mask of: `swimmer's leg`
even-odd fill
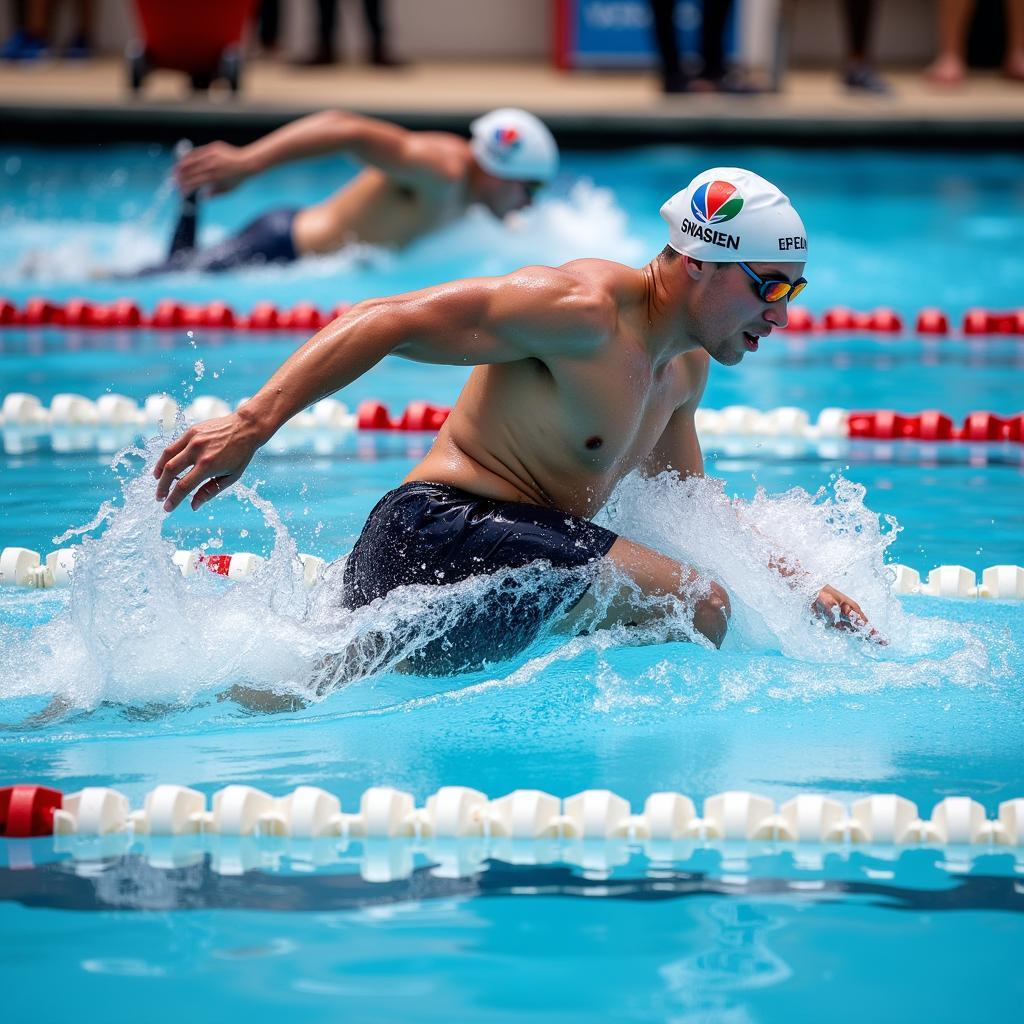
[[[618,537],[602,561],[600,577],[556,626],[562,632],[577,632],[622,625],[643,625],[661,620],[666,612],[665,606],[653,599],[674,596],[692,608],[694,629],[717,647],[721,646],[727,630],[731,609],[727,593],[719,584],[712,582],[708,594],[694,599],[687,591],[699,576],[696,570],[643,545]],[[609,600],[605,588],[615,588]],[[622,580],[632,582],[632,588]]]
[[[198,218],[198,192],[192,192],[182,197],[181,208],[168,253],[168,261],[172,261],[178,253],[195,249]]]
[[[277,713],[301,710],[306,707],[306,703],[299,695],[283,694],[258,689],[240,684],[236,684],[218,695],[218,701],[232,700],[246,710],[257,713]]]
[[[172,252],[165,262],[138,271],[128,276],[141,277],[174,272],[221,272],[245,266],[292,262],[299,257],[292,236],[292,223],[297,210],[283,208],[268,212],[247,225],[236,234],[218,244],[206,249],[182,248]],[[174,237],[177,242],[179,231],[184,242],[189,238],[190,222],[183,203],[183,211]],[[194,231],[194,219],[190,226]]]

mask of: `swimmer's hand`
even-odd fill
[[[231,190],[252,173],[249,161],[240,147],[218,141],[194,149],[179,159],[174,168],[174,174],[181,192],[187,195],[204,186],[209,186],[213,194],[222,194]]]
[[[883,646],[888,644],[887,640],[871,626],[859,605],[849,597],[831,586],[827,585],[820,590],[811,608],[823,621],[837,629],[861,634],[864,638]]]
[[[195,489],[191,507],[196,510],[238,480],[258,449],[267,439],[258,433],[252,420],[237,412],[192,426],[162,452],[152,472],[157,479],[156,499],[164,502],[164,511],[172,511]]]

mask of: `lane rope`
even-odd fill
[[[930,570],[924,583],[918,570],[898,563],[890,563],[884,567],[892,590],[895,594],[951,598],[974,598],[1004,600],[1024,600],[1024,567],[1016,565],[992,565],[983,570],[980,585],[974,571],[961,565],[942,565]],[[39,552],[28,548],[11,546],[0,549],[0,586],[33,589],[65,588],[70,585],[76,559],[75,548],[64,548],[49,552],[43,560]],[[210,553],[196,549],[175,551],[172,560],[185,578],[204,570],[237,581],[251,577],[265,565],[267,560],[252,552]],[[299,554],[298,563],[305,586],[310,590],[321,580],[327,561],[312,554]]]
[[[884,410],[852,411],[837,407],[824,408],[813,422],[807,411],[791,406],[762,411],[741,404],[718,409],[698,409],[694,417],[698,431],[704,437],[755,438],[817,442],[839,439],[856,439],[997,444],[1004,442],[1024,443],[1024,412],[1004,416],[985,410],[971,411],[959,426],[950,415],[933,409],[915,414]],[[6,440],[16,447],[18,434],[30,438],[51,436],[60,441],[88,445],[91,439],[81,431],[91,428],[119,431],[137,436],[150,436],[173,429],[179,410],[190,425],[231,413],[230,404],[215,396],[200,396],[182,410],[169,394],[150,394],[141,405],[125,395],[107,393],[95,401],[75,393],[55,394],[47,407],[35,394],[16,392],[7,394],[0,405],[0,424]],[[278,433],[293,436],[301,432],[334,435],[357,431],[437,432],[450,414],[450,407],[420,400],[410,402],[400,415],[393,415],[386,404],[376,399],[363,400],[354,413],[338,399],[325,398],[289,420]]]
[[[327,311],[309,302],[300,302],[285,309],[268,300],[258,301],[248,313],[239,313],[228,302],[189,303],[169,298],[162,299],[147,313],[131,298],[122,298],[106,304],[76,297],[63,302],[36,296],[28,299],[20,307],[12,300],[0,298],[0,327],[40,327],[144,329],[171,330],[193,328],[266,331],[316,331],[349,309],[351,305],[342,303]],[[787,331],[795,333],[817,332],[832,333],[865,332],[890,335],[913,333],[921,335],[950,335],[952,318],[939,308],[925,308],[916,315],[911,333],[898,312],[883,306],[870,311],[856,311],[843,307],[832,307],[816,318],[806,307],[791,307]],[[965,336],[1024,335],[1024,309],[1002,311],[974,308],[965,311],[958,332]]]
[[[418,807],[411,793],[384,786],[368,788],[360,797],[358,811],[344,812],[338,797],[318,787],[302,786],[279,798],[249,785],[232,784],[215,792],[209,805],[203,793],[179,784],[161,784],[146,793],[141,807],[133,809],[126,795],[109,787],[89,787],[69,794],[34,783],[0,787],[0,833],[10,839],[50,835],[90,837],[116,835],[131,837],[181,836],[282,837],[304,840],[326,838],[373,840],[504,840],[516,842],[624,840],[628,843],[695,841],[755,842],[1016,847],[1024,846],[1024,797],[1001,801],[996,818],[989,819],[982,804],[967,796],[948,796],[936,804],[926,819],[913,801],[894,794],[873,794],[846,804],[822,795],[802,794],[777,806],[772,798],[746,791],[726,791],[705,798],[700,815],[692,798],[669,790],[650,794],[636,815],[627,800],[608,790],[589,789],[563,799],[541,790],[519,789],[493,800],[475,788],[443,786]]]

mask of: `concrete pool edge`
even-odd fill
[[[906,149],[957,148],[1020,151],[1024,117],[980,112],[954,116],[937,116],[920,110],[871,112],[823,112],[815,115],[786,113],[758,107],[714,106],[692,110],[674,109],[603,113],[565,109],[544,110],[544,117],[562,144],[570,148],[595,149],[662,143],[731,143],[826,148],[842,144]],[[313,107],[150,102],[104,103],[59,106],[46,102],[0,104],[0,123],[4,124],[3,141],[7,143],[68,144],[125,141],[173,142],[186,135],[195,141],[251,139],[312,111]],[[361,109],[355,104],[352,109],[417,129],[447,130],[465,133],[477,108],[428,112],[416,109]]]

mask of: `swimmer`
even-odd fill
[[[353,241],[400,248],[462,216],[471,205],[481,204],[499,218],[528,206],[538,190],[555,176],[558,164],[558,145],[542,121],[523,110],[508,108],[491,111],[472,123],[470,141],[451,133],[406,130],[394,124],[341,111],[325,111],[299,119],[244,147],[217,142],[191,150],[177,162],[174,173],[184,199],[167,260],[126,276],[188,271],[223,271],[247,265],[290,262],[306,254],[328,254]],[[367,165],[354,179],[325,200],[305,207],[283,206],[263,214],[224,242],[203,250],[195,247],[200,192],[225,193],[246,179],[284,162],[334,152],[346,153]]]
[[[238,480],[255,453],[292,415],[350,383],[391,353],[422,362],[475,366],[429,452],[400,485],[376,504],[342,570],[342,601],[350,608],[362,607],[402,585],[449,583],[545,560],[562,583],[562,592],[530,604],[467,609],[465,624],[446,633],[448,656],[435,648],[433,665],[452,670],[516,654],[534,639],[549,616],[570,610],[554,627],[570,630],[650,623],[679,600],[688,605],[695,630],[720,647],[730,619],[730,596],[716,581],[701,585],[696,569],[591,522],[626,473],[704,475],[704,463],[694,421],[712,362],[735,366],[787,322],[787,303],[803,289],[807,242],[803,223],[784,193],[746,169],[719,167],[701,173],[660,208],[669,228],[668,246],[641,269],[597,259],[576,260],[557,268],[532,266],[502,277],[461,280],[394,297],[362,301],[322,330],[286,361],[259,392],[235,412],[191,427],[165,449],[155,465],[156,497],[170,511],[191,494],[195,510]],[[827,624],[879,640],[856,601],[827,585],[814,598],[812,608]],[[783,577],[802,572],[780,555],[770,563]]]

